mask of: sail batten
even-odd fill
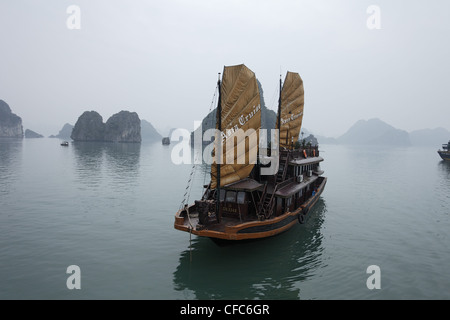
[[[287,72],[286,76],[280,95],[281,103],[279,112],[280,114],[280,125],[277,124],[276,128],[280,130],[280,147],[291,149],[298,139],[302,123],[304,103],[304,94],[303,81],[298,73]]]
[[[214,152],[214,161],[211,167],[211,189],[217,188],[217,161],[220,165],[220,186],[222,186],[247,178],[250,174],[256,162],[258,147],[258,139],[261,126],[260,95],[255,74],[243,64],[235,66],[224,67],[223,75],[222,79],[220,100],[221,104],[221,137],[216,140],[216,147],[219,139],[222,143],[222,161],[216,157],[217,152]],[[216,122],[216,130],[220,127]]]

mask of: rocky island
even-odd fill
[[[85,111],[79,118],[72,131],[71,138],[75,141],[95,141],[118,142],[141,142],[141,132],[140,119],[136,112],[122,111],[110,117],[106,123],[103,123],[103,120],[100,114],[95,111]]]
[[[137,113],[135,112],[123,111],[118,112],[120,113],[115,114],[109,118],[105,125],[105,133],[104,140],[112,142],[141,142],[141,122]]]
[[[44,136],[29,129],[26,129],[25,132],[25,138],[43,138]]]
[[[339,144],[356,145],[379,145],[402,146],[410,146],[411,144],[408,133],[406,131],[397,129],[377,118],[366,120],[359,120],[344,134],[340,137],[338,139]]]
[[[22,119],[18,116],[12,112],[8,104],[4,101],[0,99],[0,138],[23,138],[23,132]]]
[[[141,133],[142,141],[145,142],[152,142],[161,141],[162,137],[153,126],[151,123],[143,119],[141,121]]]
[[[70,139],[71,134],[74,126],[68,123],[66,123],[57,135],[52,135],[48,137],[51,138],[57,138],[66,140]]]

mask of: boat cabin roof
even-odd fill
[[[307,165],[320,162],[324,160],[322,157],[318,156],[316,157],[302,158],[294,159],[289,162],[290,165],[298,166]]]
[[[228,189],[226,190],[245,191],[250,192],[254,191],[263,186],[263,184],[256,181],[256,180],[249,178],[245,178],[247,179],[244,179],[228,185],[226,185],[222,188]]]
[[[286,198],[290,197],[297,193],[302,189],[318,178],[318,176],[313,175],[313,176],[309,178],[305,181],[300,183],[294,182],[290,183],[282,188],[278,190],[275,192],[275,196]]]

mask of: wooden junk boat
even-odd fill
[[[168,137],[163,137],[162,140],[162,144],[165,145],[170,145],[170,138]]]
[[[306,222],[314,205],[323,191],[327,180],[318,164],[324,159],[320,156],[318,146],[300,146],[298,140],[303,116],[304,98],[303,82],[298,73],[287,72],[283,86],[280,78],[280,90],[276,128],[275,139],[271,140],[271,149],[265,149],[266,156],[256,155],[257,150],[262,151],[258,143],[251,143],[255,138],[259,141],[261,121],[260,94],[255,74],[244,65],[224,67],[222,81],[218,81],[219,95],[216,116],[216,134],[211,167],[211,181],[201,199],[190,205],[186,204],[176,213],[174,227],[179,230],[214,239],[237,240],[264,238],[284,232],[296,224]],[[216,161],[221,159],[220,154],[216,155],[222,148],[216,146],[221,139],[223,146],[222,159],[231,159],[235,161]],[[236,136],[240,128],[247,133],[247,137]],[[226,142],[233,138],[233,148],[226,149]],[[238,152],[245,149],[245,155]],[[277,141],[279,145],[273,148]],[[278,162],[278,167],[272,166]],[[234,148],[235,137],[237,141]]]
[[[442,146],[442,150],[438,150],[438,153],[443,160],[450,161],[450,140],[447,144],[443,144]]]

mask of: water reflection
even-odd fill
[[[0,195],[11,193],[13,191],[11,190],[14,180],[15,182],[19,175],[18,171],[20,168],[21,163],[22,147],[22,139],[0,138]]]
[[[442,160],[438,163],[438,168],[441,174],[442,174],[448,178],[450,175],[450,161],[446,161]]]
[[[73,146],[75,151],[76,171],[80,182],[91,187],[98,187],[107,176],[109,182],[114,182],[108,186],[117,186],[121,188],[125,187],[128,182],[135,182],[139,172],[140,151],[141,145],[137,143],[120,143],[98,142],[73,142]]]
[[[448,206],[450,203],[450,161],[445,161],[443,160],[438,163],[437,177],[434,185],[435,195],[438,200],[436,203],[439,203],[440,207],[439,211],[441,211],[448,216]]]
[[[305,279],[314,276],[323,263],[321,257],[323,249],[321,228],[326,210],[325,200],[320,199],[314,208],[310,219],[306,225],[296,225],[287,232],[271,238],[219,247],[210,240],[205,238],[195,238],[192,242],[192,253],[188,250],[183,251],[180,257],[179,265],[174,273],[174,284],[175,290],[182,291],[189,290],[195,293],[195,299],[263,299],[267,297],[274,299],[299,299],[301,295],[301,284]]]
[[[72,143],[75,153],[76,172],[78,176],[79,181],[86,185],[93,187],[96,187],[100,185],[102,175],[103,153],[104,145],[106,144],[99,142],[81,142],[77,141]]]
[[[110,178],[114,186],[121,188],[125,187],[130,183],[136,182],[139,174],[139,168],[141,144],[137,143],[108,143],[104,145],[105,157],[106,173]]]

